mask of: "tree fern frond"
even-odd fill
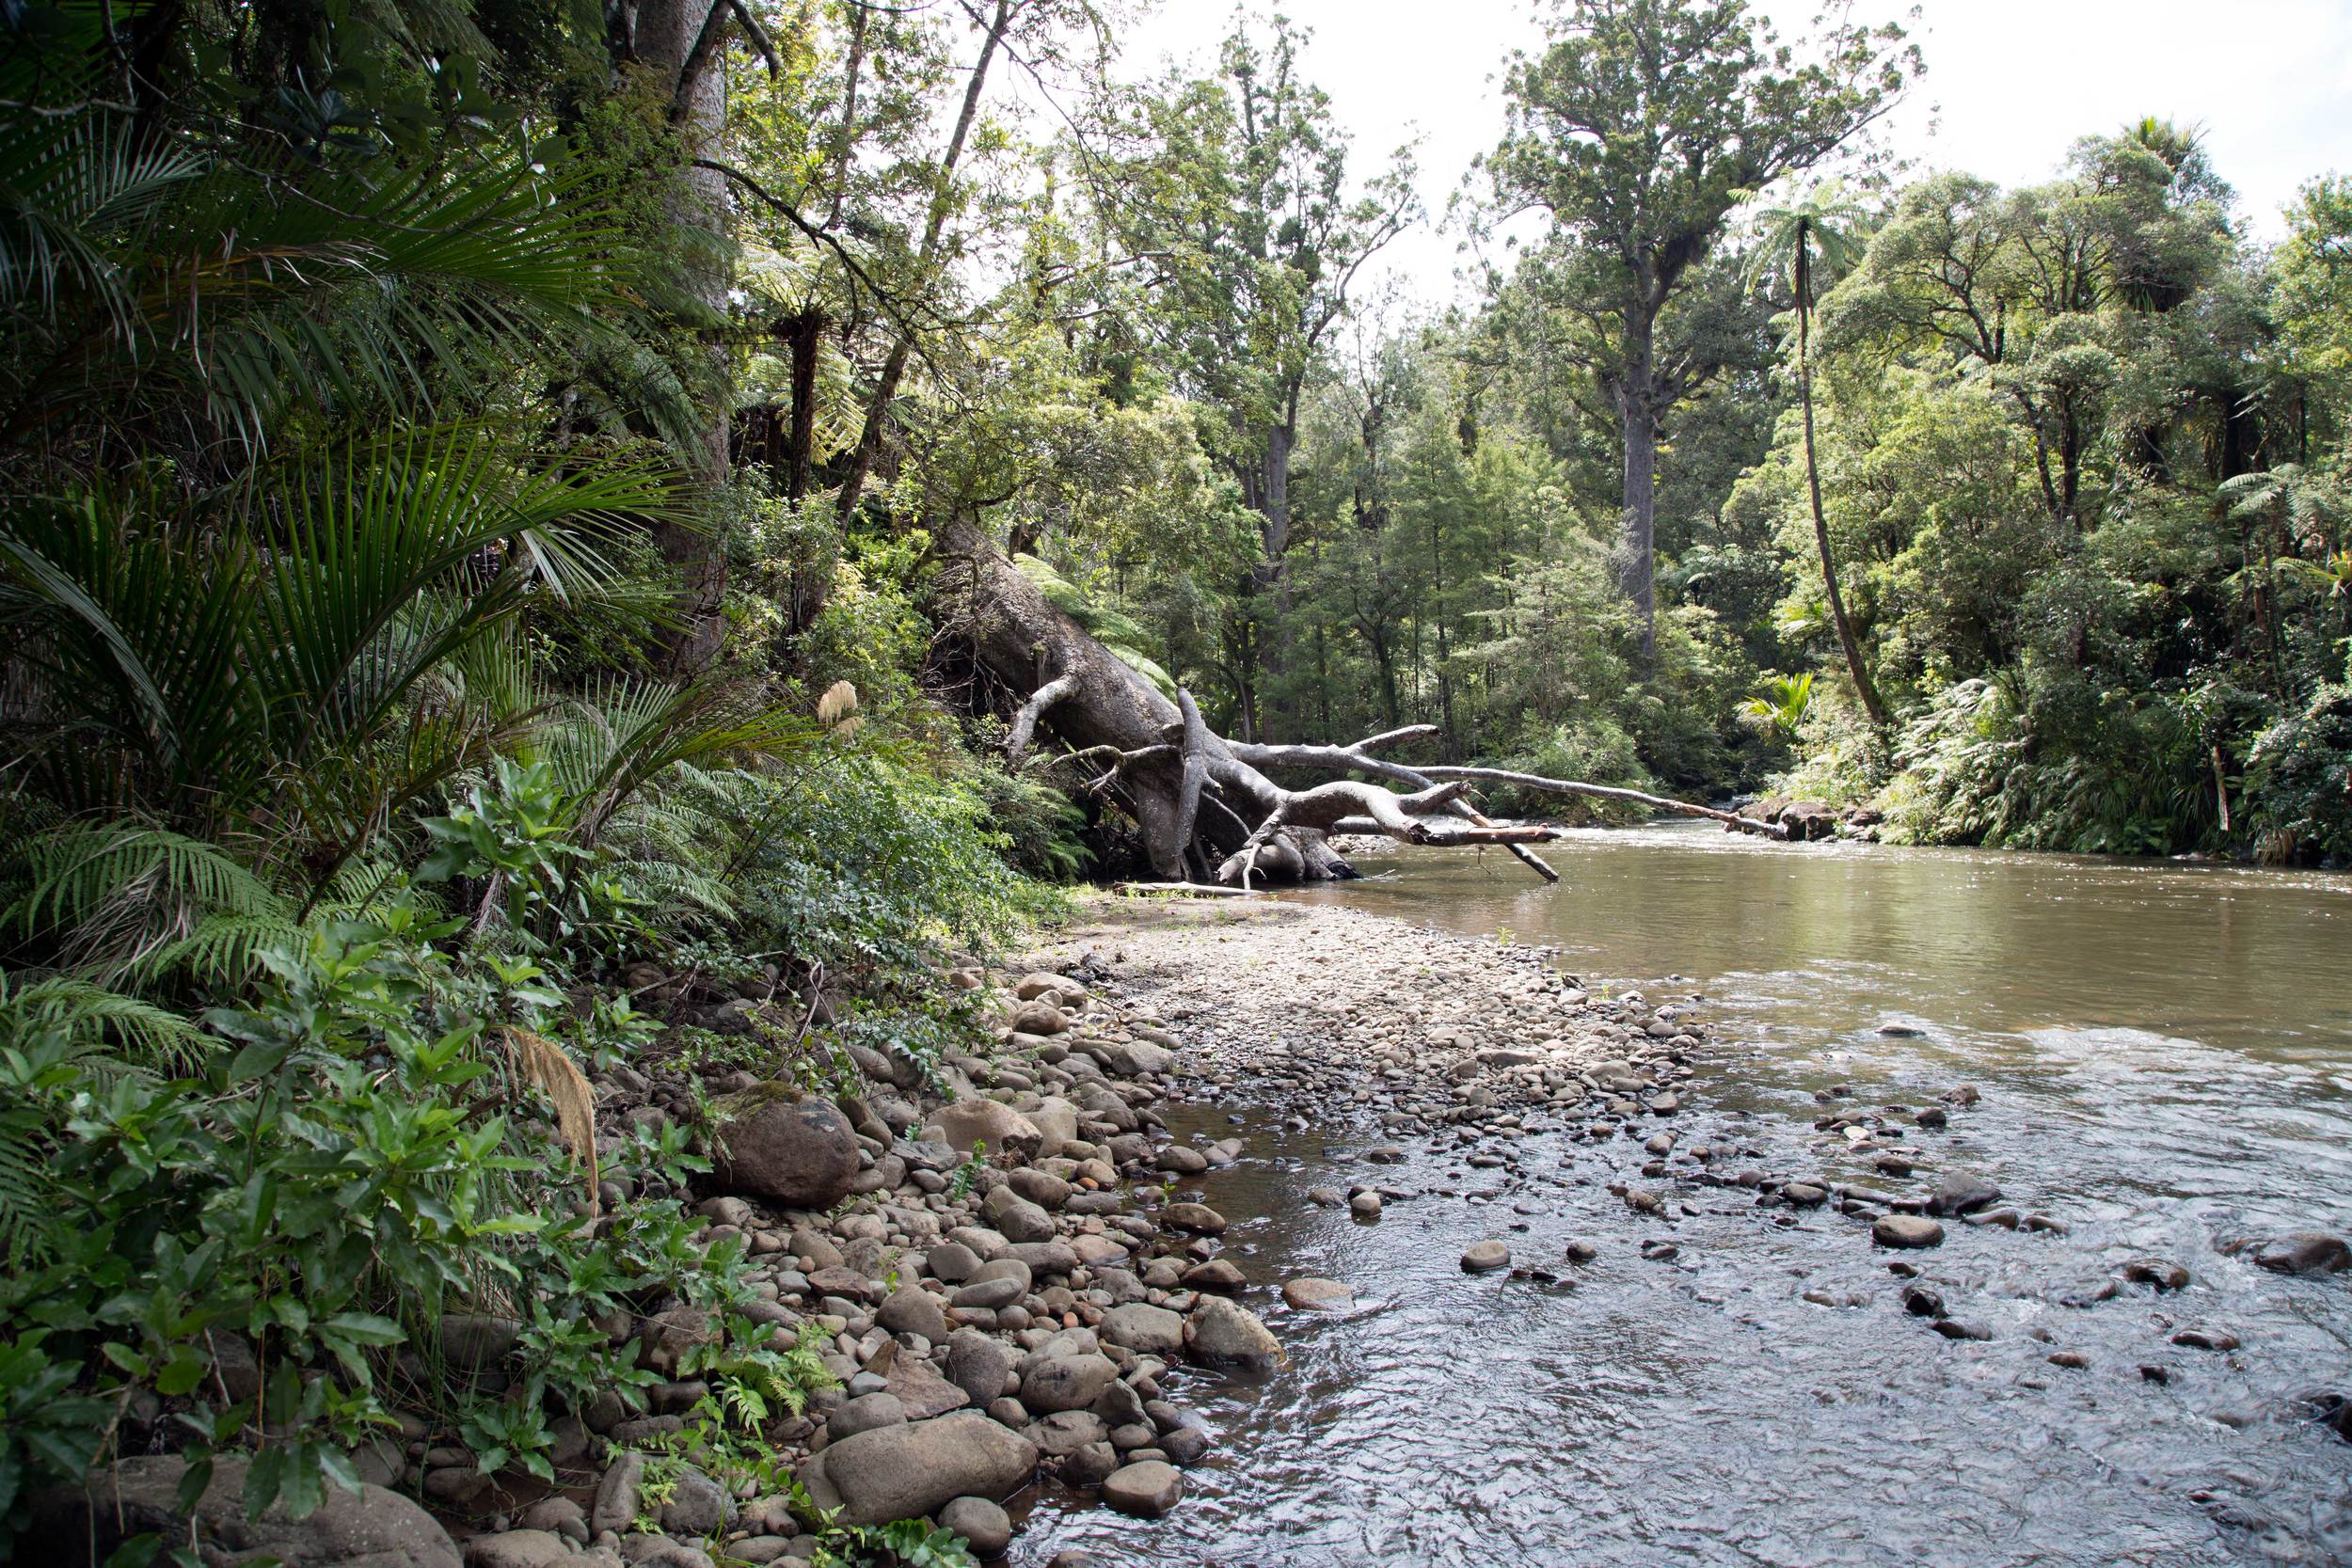
[[[127,911],[141,927],[167,940],[182,935],[206,914],[285,918],[286,903],[273,888],[219,845],[158,827],[119,821],[91,825],[76,824],[35,836],[16,852],[24,891],[0,917],[28,936],[47,931],[69,939]]]
[[[293,920],[278,916],[220,914],[203,918],[184,936],[160,944],[123,969],[122,977],[147,988],[175,975],[188,975],[209,990],[233,990],[261,974],[260,953],[299,940],[302,927]]]
[[[38,1036],[62,1037],[84,1070],[98,1078],[152,1066],[179,1069],[192,1066],[206,1041],[193,1021],[151,1002],[113,990],[78,975],[52,974],[11,985],[0,974],[0,1043],[20,1049]]]

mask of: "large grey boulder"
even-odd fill
[[[1088,1118],[1109,1125],[1119,1132],[1135,1132],[1139,1123],[1133,1106],[1115,1091],[1103,1083],[1090,1081],[1079,1085],[1073,1091],[1073,1101]]]
[[[1098,1331],[1103,1340],[1146,1355],[1170,1356],[1183,1350],[1184,1336],[1184,1319],[1172,1310],[1140,1302],[1114,1307],[1105,1313]]]
[[[964,1538],[975,1556],[984,1560],[1001,1556],[1010,1544],[1013,1531],[1009,1517],[995,1502],[983,1498],[967,1497],[954,1499],[943,1509],[939,1516],[940,1526]]]
[[[946,1378],[929,1361],[910,1355],[899,1355],[889,1372],[885,1390],[899,1401],[909,1421],[925,1421],[973,1402],[960,1386]]]
[[[717,1103],[712,1149],[713,1180],[727,1192],[763,1197],[786,1208],[829,1210],[849,1194],[859,1174],[858,1143],[849,1120],[834,1104],[814,1097],[801,1098],[789,1085],[765,1084]]]
[[[589,1511],[588,1528],[592,1535],[628,1531],[640,1512],[645,1460],[643,1452],[626,1451],[617,1455],[600,1481]]]
[[[960,1496],[1001,1499],[1025,1484],[1037,1466],[1037,1448],[1021,1434],[978,1413],[958,1412],[930,1420],[873,1430],[833,1443],[801,1467],[799,1479],[820,1509],[840,1508],[842,1523],[868,1526],[933,1513]]]
[[[1143,1040],[1117,1041],[1089,1039],[1078,1047],[1096,1060],[1106,1073],[1125,1079],[1166,1073],[1174,1062],[1175,1052]]]
[[[19,1560],[64,1563],[103,1561],[126,1540],[148,1533],[185,1542],[193,1523],[208,1567],[268,1554],[289,1568],[462,1568],[458,1550],[441,1526],[414,1502],[382,1487],[364,1484],[357,1494],[329,1481],[321,1506],[301,1521],[293,1519],[281,1501],[256,1521],[247,1521],[242,1497],[248,1462],[230,1455],[216,1459],[211,1481],[189,1513],[178,1509],[175,1496],[188,1465],[179,1457],[142,1455],[92,1472],[82,1488],[48,1488],[30,1498],[31,1521],[19,1544],[38,1544],[39,1554]]]
[[[1040,1103],[1021,1113],[1041,1132],[1041,1137],[1039,1157],[1049,1158],[1059,1153],[1068,1146],[1079,1138],[1080,1108],[1070,1100],[1049,1096],[1041,1099]]]
[[[983,1204],[999,1232],[1015,1244],[1045,1243],[1054,1240],[1057,1233],[1055,1222],[1047,1211],[1024,1197],[1009,1184],[993,1189]]]
[[[1186,1345],[1194,1359],[1207,1364],[1235,1366],[1252,1370],[1268,1370],[1283,1358],[1279,1340],[1251,1312],[1227,1298],[1213,1296],[1204,1298],[1186,1320]]]
[[[676,1477],[660,1510],[660,1521],[664,1531],[677,1537],[699,1538],[718,1534],[733,1522],[737,1510],[731,1494],[699,1470],[689,1468]]]
[[[1071,1022],[1062,1009],[1049,1001],[1035,998],[1018,1007],[1011,1022],[1014,1032],[1040,1037],[1049,1037],[1062,1034],[1070,1029]]]
[[[1044,1136],[1036,1124],[1003,1102],[977,1098],[961,1100],[939,1108],[931,1125],[936,1136],[961,1154],[970,1155],[977,1144],[984,1143],[992,1153],[1009,1150],[1024,1158],[1036,1156]]]
[[[939,1297],[916,1285],[906,1285],[888,1296],[879,1308],[878,1318],[882,1326],[892,1332],[915,1334],[935,1344],[944,1342],[949,1335],[944,1307]]]
[[[974,1329],[957,1329],[947,1340],[946,1378],[964,1392],[975,1406],[983,1406],[1001,1395],[1015,1360],[1014,1353],[1002,1341]]]
[[[451,1371],[472,1380],[494,1372],[517,1348],[524,1324],[515,1319],[479,1314],[449,1313],[439,1321],[437,1336],[441,1355]]]
[[[1104,1356],[1090,1354],[1053,1357],[1027,1370],[1023,1376],[1020,1400],[1031,1412],[1041,1415],[1088,1408],[1118,1375],[1118,1369]]]
[[[1143,1461],[1121,1467],[1102,1483],[1104,1500],[1118,1511],[1147,1517],[1157,1517],[1172,1510],[1183,1496],[1183,1475],[1171,1465],[1160,1461]]]
[[[532,1528],[522,1528],[497,1534],[476,1536],[468,1542],[463,1550],[465,1568],[554,1568],[574,1557],[573,1544],[555,1532]]]

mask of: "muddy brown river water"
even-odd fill
[[[1903,1308],[1899,1280],[1850,1215],[1759,1207],[1740,1189],[1685,1183],[1674,1223],[1637,1222],[1606,1187],[1644,1163],[1638,1144],[1547,1133],[1512,1141],[1507,1164],[1472,1165],[1473,1145],[1422,1137],[1377,1179],[1412,1194],[1372,1225],[1305,1200],[1308,1187],[1364,1178],[1365,1130],[1284,1131],[1276,1109],[1239,1099],[1169,1106],[1172,1127],[1248,1140],[1246,1159],[1200,1181],[1292,1363],[1267,1380],[1186,1378],[1180,1397],[1210,1418],[1219,1443],[1173,1514],[1147,1523],[1038,1498],[1013,1560],[1036,1564],[1071,1546],[1112,1565],[1672,1564],[2176,1565],[2352,1562],[2352,1446],[2310,1417],[2307,1395],[2352,1388],[2352,1275],[2288,1279],[2253,1269],[2232,1244],[2284,1230],[2352,1231],[2352,878],[2227,868],[1837,846],[1773,847],[1680,826],[1578,834],[1545,850],[1565,879],[1547,889],[1504,856],[1418,851],[1367,861],[1376,879],[1311,895],[1449,930],[1548,945],[1586,985],[1703,998],[1715,1030],[1679,1123],[1779,1175],[1880,1180],[1812,1122],[1834,1089],[1839,1105],[1919,1104],[1963,1082],[1983,1096],[1936,1144],[1937,1164],[1983,1173],[2062,1234],[1952,1225],[1945,1246],[1912,1257],[1952,1312],[1992,1338],[1948,1341]],[[1360,1306],[1346,1317],[1284,1312],[1271,1288],[1301,1273],[1347,1280]],[[1464,1275],[1462,1248],[1489,1235],[1571,1283]],[[2176,1294],[2131,1285],[2091,1307],[2069,1306],[2147,1255],[2185,1265],[2193,1283]],[[2183,1327],[2223,1331],[2243,1343],[2224,1353],[2174,1344]],[[1600,1248],[1589,1266],[1560,1266],[1572,1238]]]

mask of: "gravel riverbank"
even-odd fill
[[[1539,1121],[1569,1118],[1612,1129],[1630,1117],[1674,1116],[1706,1026],[1696,1004],[1631,992],[1597,996],[1550,965],[1545,950],[1435,933],[1344,908],[1240,900],[1101,909],[1043,955],[1052,961],[1108,960],[1111,991],[1126,1005],[1162,1019],[1187,1041],[1179,1068],[1189,1084],[1216,1092],[1246,1086],[1259,1106],[1286,1105],[1298,1124],[1327,1135],[1378,1129],[1401,1135],[1438,1127],[1474,1127],[1502,1136]]]

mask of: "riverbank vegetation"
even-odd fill
[[[252,1454],[241,1500],[310,1511],[399,1423],[459,1440],[485,1473],[543,1475],[596,1392],[637,1402],[639,1339],[593,1325],[662,1302],[719,1312],[744,1300],[742,1249],[695,1242],[702,1111],[686,1097],[600,1140],[593,1096],[653,1066],[849,1091],[862,1051],[922,1076],[984,1034],[948,957],[1003,942],[1073,877],[1132,871],[1144,835],[1100,754],[1015,730],[1023,706],[943,586],[977,537],[1151,690],[1244,743],[1334,739],[1422,724],[1437,758],[1691,795],[1782,786],[1878,808],[1912,839],[2305,861],[2352,856],[2352,570],[2344,515],[2352,190],[2316,180],[2276,246],[2256,245],[2192,127],[2090,128],[2050,183],[2018,190],[1883,167],[1869,132],[1920,68],[1898,28],[1836,29],[1785,55],[1740,6],[1571,5],[1549,47],[1507,71],[1508,132],[1463,190],[1476,300],[1440,312],[1374,287],[1382,248],[1423,212],[1410,152],[1350,147],[1295,25],[1244,16],[1212,62],[1168,71],[1120,61],[1110,0],[203,6],[57,2],[0,10],[0,1552],[39,1488],[134,1452]],[[730,1317],[691,1419],[702,1464],[761,1480],[749,1433],[824,1384],[822,1361]],[[826,1552],[952,1561],[953,1541],[838,1530]],[[449,1371],[501,1323],[499,1386]]]

